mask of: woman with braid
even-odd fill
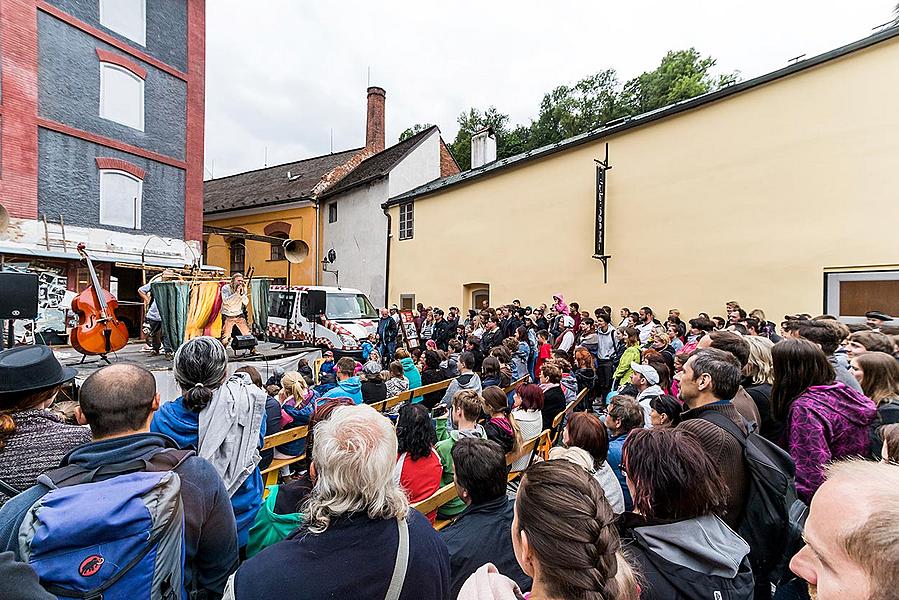
[[[680,429],[653,428],[633,430],[624,444],[622,466],[633,501],[633,511],[623,514],[618,524],[627,554],[641,574],[642,600],[682,600],[702,598],[726,598],[730,600],[753,599],[754,581],[748,558],[749,545],[719,518],[726,506],[727,488],[715,465],[693,434]]]
[[[598,483],[585,469],[566,460],[551,460],[532,465],[524,474],[517,496],[511,534],[515,556],[523,571],[534,580],[528,600],[638,600],[640,594],[633,572],[621,554],[619,537],[614,525],[615,516]],[[458,596],[458,600],[469,600],[491,598],[495,600],[521,600],[524,596],[514,582],[498,573],[493,565],[488,563],[476,571],[464,584]]]

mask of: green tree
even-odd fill
[[[457,120],[459,127],[455,140],[447,146],[462,170],[467,170],[471,168],[471,138],[473,134],[487,127],[492,127],[497,138],[497,156],[507,156],[511,154],[503,154],[509,144],[513,141],[508,134],[508,126],[509,116],[498,111],[497,107],[491,106],[483,112],[474,108],[461,114]]]
[[[432,124],[416,124],[408,128],[401,133],[398,141],[401,142],[433,126]]]
[[[470,142],[472,134],[488,126],[493,128],[497,137],[497,158],[501,159],[532,150],[599,128],[616,119],[627,116],[633,116],[716,90],[739,81],[739,72],[714,75],[712,70],[717,61],[711,57],[703,57],[694,47],[687,50],[669,51],[662,59],[658,67],[620,85],[615,69],[607,69],[582,79],[572,86],[561,85],[544,95],[536,118],[528,125],[509,126],[509,117],[493,106],[484,111],[473,108],[458,117],[459,131],[449,149],[463,170],[470,169]]]
[[[738,72],[715,76],[711,72],[717,61],[711,57],[703,57],[694,47],[686,50],[668,52],[656,69],[642,74],[626,83],[622,91],[621,100],[626,114],[635,115],[656,109],[712,91],[735,82],[740,78]]]

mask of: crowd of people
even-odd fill
[[[519,302],[467,312],[419,305],[415,320],[420,347],[398,345],[398,324],[388,308],[358,357],[325,355],[316,371],[303,359],[296,371],[276,372],[266,381],[250,366],[230,370],[223,344],[210,337],[193,338],[174,351],[173,374],[182,394],[160,399],[153,374],[132,363],[99,368],[72,395],[73,370],[62,366],[46,346],[19,347],[0,353],[0,568],[7,598],[106,597],[296,598],[609,600],[723,598],[878,600],[896,597],[899,581],[899,342],[886,314],[870,311],[867,324],[846,325],[832,316],[788,315],[778,325],[730,301],[723,318],[703,313],[684,322],[673,308],[662,323],[650,308],[584,311],[558,293],[551,304],[527,308]],[[369,405],[442,380],[447,386],[380,413]],[[306,425],[309,435],[263,452],[265,435]],[[261,474],[276,458],[304,456],[282,471],[280,484],[264,487]],[[449,485],[456,496],[426,515],[411,508]],[[521,450],[547,429],[557,443],[546,454]]]

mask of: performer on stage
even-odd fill
[[[231,277],[231,283],[222,287],[221,292],[222,301],[221,312],[224,318],[222,334],[222,343],[227,348],[230,344],[232,329],[236,324],[242,336],[251,334],[249,326],[244,315],[244,309],[248,304],[247,286],[243,274],[237,273]]]

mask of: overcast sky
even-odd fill
[[[387,146],[395,143],[402,130],[415,123],[435,123],[449,142],[456,136],[458,114],[471,107],[494,106],[511,116],[512,123],[530,123],[545,92],[606,68],[616,69],[622,81],[655,67],[668,50],[693,47],[718,59],[718,71],[739,70],[745,80],[781,67],[801,53],[809,57],[871,34],[872,28],[889,20],[897,0],[758,0],[738,3],[707,0],[620,2],[557,0],[551,2],[493,0],[442,2],[383,0],[255,0],[214,0],[207,3],[206,124],[205,178],[219,177],[264,166],[282,163],[330,152],[332,129],[334,151],[364,145],[366,89],[370,67],[372,84],[387,89]]]

